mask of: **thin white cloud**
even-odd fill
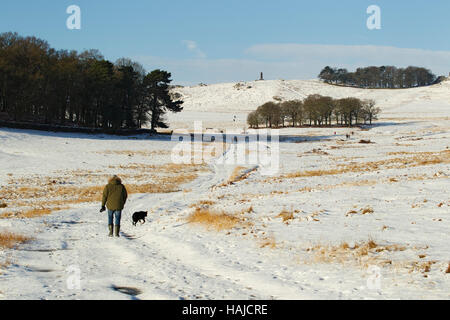
[[[320,63],[322,67],[327,65],[352,69],[359,67],[375,65],[377,66],[386,65],[394,65],[400,67],[405,67],[410,65],[426,67],[438,74],[447,74],[450,70],[450,51],[436,51],[420,49],[406,48],[400,48],[389,46],[359,45],[329,45],[307,44],[261,44],[250,47],[244,51],[249,56],[259,60],[270,61],[287,61],[296,62],[309,61],[312,63]]]
[[[158,57],[136,57],[137,60],[145,65],[147,69],[164,68],[171,72],[175,83],[186,84],[229,82],[259,79],[259,73],[264,72],[265,79],[311,79],[316,78],[322,68],[327,65],[346,68],[350,70],[360,67],[375,65],[394,65],[400,67],[412,65],[430,68],[436,75],[448,75],[450,68],[450,51],[436,51],[420,49],[409,49],[384,46],[378,46],[362,45],[358,46],[340,45],[279,44],[263,44],[250,47],[244,51],[245,58],[239,59],[198,59],[198,53],[195,59],[169,59]],[[193,41],[190,45],[193,52],[199,48]]]
[[[197,43],[195,41],[191,40],[183,40],[182,42],[186,47],[188,50],[194,54],[196,58],[202,58],[202,59],[206,58],[206,54],[199,48]]]

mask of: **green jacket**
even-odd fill
[[[127,191],[124,185],[123,186],[119,177],[113,177],[105,187],[103,192],[102,207],[106,205],[109,210],[117,211],[118,210],[123,210],[125,204],[128,196]]]

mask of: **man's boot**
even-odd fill
[[[113,237],[113,225],[108,225],[109,231],[109,235],[107,236],[112,237]]]
[[[120,231],[120,225],[116,225],[114,228],[114,233],[115,237],[120,237],[119,233]]]

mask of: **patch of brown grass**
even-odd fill
[[[257,170],[257,167],[250,169],[240,166],[238,166],[234,168],[234,169],[228,180],[221,184],[220,187],[222,187],[237,183],[238,182],[247,179],[250,175],[253,172]]]
[[[288,210],[283,210],[278,216],[277,214],[277,218],[282,218],[283,222],[287,222],[294,219],[294,213],[292,212],[286,211]]]
[[[288,173],[282,177],[287,178],[293,178],[308,177],[312,177],[328,175],[333,175],[345,173],[345,170],[341,169],[331,169],[327,170],[309,170],[301,172]]]
[[[346,250],[350,248],[350,246],[347,242],[343,242],[339,245],[340,249]]]
[[[233,171],[231,175],[228,180],[228,184],[230,184],[238,181],[242,175],[244,173],[241,171],[245,170],[245,167],[237,166]]]
[[[217,202],[210,200],[202,200],[198,202],[190,205],[189,208],[196,208],[209,207],[215,204]]]
[[[431,261],[419,262],[413,261],[410,266],[410,270],[411,272],[414,271],[425,273],[429,273],[431,270],[432,265],[438,263],[435,261]]]
[[[374,213],[374,212],[373,208],[369,207],[365,207],[367,208],[363,208],[361,211],[361,214],[370,214]]]
[[[400,151],[396,152],[389,152],[385,154],[391,156],[405,155],[409,155],[414,154],[413,152],[403,151]]]
[[[449,262],[447,270],[445,272],[446,274],[450,274],[450,264]]]
[[[49,208],[36,208],[25,210],[14,212],[7,212],[0,215],[0,218],[34,218],[39,217],[50,214],[54,211],[58,211],[66,209],[69,209],[66,207],[56,207],[51,209]]]
[[[3,202],[0,203],[0,208],[6,208],[7,206],[7,204]]]
[[[433,165],[446,163],[450,163],[450,150],[444,150],[439,152],[424,152],[416,153],[409,157],[386,159],[382,160],[358,163],[344,164],[332,169],[322,170],[311,170],[289,173],[280,177],[272,178],[275,180],[279,180],[285,178],[296,178],[343,174],[352,172],[352,173],[376,171],[382,169],[399,169],[429,165]]]
[[[8,249],[16,247],[19,244],[24,243],[30,240],[31,240],[31,238],[23,235],[11,233],[12,232],[0,232],[0,248],[6,248]]]
[[[129,194],[138,193],[171,193],[181,191],[180,185],[193,181],[197,176],[196,174],[182,174],[170,177],[162,178],[156,183],[132,184],[125,184]]]
[[[114,169],[148,171],[149,173],[153,172],[162,173],[176,173],[195,172],[203,170],[206,168],[204,165],[188,164],[179,164],[169,163],[161,165],[150,164],[140,163],[128,163],[130,164],[123,165],[109,166],[110,169]]]
[[[0,272],[2,269],[6,269],[10,264],[11,266],[11,261],[8,259],[5,261],[0,261]],[[1,271],[0,273],[1,275]],[[1,290],[0,292],[1,294]]]
[[[366,214],[370,214],[374,213],[374,211],[372,207],[368,206],[364,208],[361,208],[359,211],[353,210],[348,211],[346,215],[347,217],[350,216],[358,214],[364,215]]]
[[[229,214],[222,211],[218,211],[207,209],[197,208],[187,219],[188,223],[193,223],[200,224],[208,228],[212,228],[218,231],[232,229],[243,220],[234,215]]]
[[[260,247],[261,248],[267,248],[274,249],[278,246],[277,245],[275,238],[272,236],[268,237],[265,237],[262,241]]]
[[[370,238],[367,242],[357,243],[351,246],[346,242],[342,242],[341,244],[335,246],[329,245],[318,244],[312,247],[305,249],[310,259],[314,263],[331,263],[352,264],[356,263],[363,266],[367,266],[370,264],[383,263],[386,261],[377,255],[382,252],[393,252],[406,250],[406,247],[398,245],[380,245]]]
[[[10,180],[8,185],[2,188],[2,197],[9,201],[10,212],[3,213],[2,217],[34,217],[44,215],[71,205],[82,203],[101,201],[104,185],[92,185],[93,182],[106,181],[110,175],[106,173],[100,174],[89,171],[71,171],[56,177],[49,177],[31,176]],[[198,175],[198,171],[206,169],[202,166],[192,165],[166,164],[157,166],[151,166],[152,170],[145,170],[145,165],[131,164],[129,170],[135,170],[139,169],[139,173],[130,175],[120,174],[121,178],[125,178],[132,183],[125,183],[129,194],[138,193],[168,193],[180,191],[180,185],[193,181]]]
[[[241,211],[241,214],[247,214],[254,213],[254,211],[253,206],[250,206],[250,207]]]
[[[321,149],[320,148],[316,149],[315,148],[312,150],[304,153],[307,154],[311,154],[326,155],[331,155],[328,152],[324,151]]]
[[[110,155],[123,155],[131,157],[136,156],[146,156],[163,155],[167,155],[171,153],[171,151],[167,150],[156,150],[152,151],[138,150],[104,150],[106,151],[101,151],[95,152],[99,154]]]

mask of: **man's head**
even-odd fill
[[[121,184],[121,179],[116,175],[115,175],[111,177],[108,182],[110,184]]]

